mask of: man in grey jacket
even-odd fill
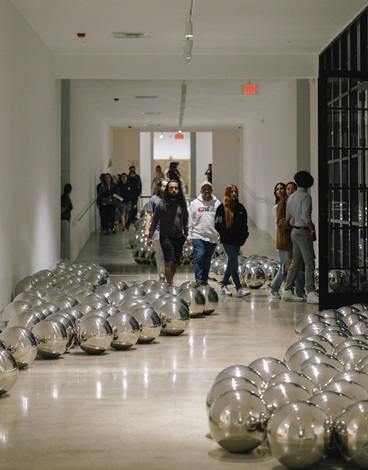
[[[213,191],[212,184],[208,181],[204,181],[201,186],[199,196],[191,202],[189,209],[189,222],[188,239],[192,241],[194,261],[195,280],[197,285],[208,285],[208,277],[211,264],[211,260],[218,241],[218,234],[215,228],[214,221],[217,207],[220,205],[220,201],[213,195]]]

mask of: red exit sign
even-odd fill
[[[175,135],[175,139],[178,140],[182,140],[183,138],[183,134],[181,133],[176,133]]]
[[[249,83],[242,85],[242,94],[247,95],[254,95],[258,93],[258,88],[257,84]]]

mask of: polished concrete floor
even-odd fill
[[[151,344],[139,344],[127,351],[110,350],[99,356],[89,355],[77,348],[54,360],[36,359],[28,369],[21,370],[17,382],[9,392],[0,398],[0,469],[16,470],[21,469],[53,470],[64,469],[108,470],[135,469],[219,469],[280,470],[284,467],[273,459],[265,445],[248,454],[231,454],[222,449],[210,436],[205,405],[206,397],[215,377],[222,369],[235,364],[248,364],[257,358],[269,356],[282,359],[287,348],[298,339],[294,329],[295,324],[304,314],[317,312],[319,306],[271,300],[267,288],[260,288],[243,298],[220,298],[218,307],[213,314],[190,319],[190,327],[182,335],[170,337],[160,336]],[[92,236],[78,257],[77,261],[93,261],[108,268],[112,279],[122,279],[129,284],[157,277],[154,267],[139,265],[133,261],[128,232],[106,236],[97,231]],[[277,257],[273,241],[266,233],[251,227],[251,234],[243,250],[245,256],[256,254],[272,258]],[[177,285],[193,278],[192,266],[179,267],[175,280]],[[343,468],[332,462],[317,468]]]

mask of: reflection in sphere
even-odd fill
[[[242,377],[228,377],[221,380],[212,386],[210,390],[207,395],[206,404],[206,408],[208,413],[213,402],[220,396],[224,393],[229,391],[236,390],[247,390],[254,393],[259,396],[259,392],[258,388],[254,383],[249,380]]]
[[[67,331],[64,325],[60,322],[56,320],[43,320],[35,325],[32,331],[37,341],[38,355],[46,359],[54,359],[65,353],[66,349],[67,349],[68,337]]]
[[[25,368],[33,362],[37,355],[37,343],[34,334],[28,329],[15,326],[6,328],[0,335],[0,339],[5,343],[7,349],[14,357],[20,369]]]
[[[162,304],[157,310],[157,312],[161,320],[162,324],[162,333],[169,335],[178,335],[184,332],[188,328],[190,321],[190,316],[189,309],[184,305],[180,303],[167,301]]]
[[[87,317],[83,317],[78,327],[77,334],[78,343],[81,349],[91,355],[101,354],[109,348],[113,339],[113,331],[111,325],[104,317],[97,315],[95,316],[91,315]]]
[[[348,460],[351,465],[363,469],[368,469],[367,443],[368,427],[368,401],[360,401],[349,406],[336,420],[335,428],[337,444],[346,460]]]
[[[213,287],[209,286],[201,286],[197,289],[204,295],[205,299],[205,307],[203,311],[204,314],[209,314],[213,313],[216,309],[218,305],[219,300],[218,295],[216,291]]]
[[[209,411],[209,429],[214,440],[222,447],[231,452],[249,452],[259,446],[265,440],[266,436],[265,424],[266,420],[266,408],[259,396],[246,390],[233,390],[224,393],[214,400]]]
[[[244,365],[232,365],[222,370],[215,378],[213,384],[215,384],[221,380],[228,377],[241,377],[245,378],[249,380],[256,385],[259,390],[263,387],[265,383],[263,379],[257,371],[248,366]]]
[[[0,396],[1,396],[9,391],[15,383],[18,377],[18,366],[16,361],[12,354],[8,350],[4,349],[0,349]]]
[[[313,404],[302,401],[296,401],[287,404],[276,410],[269,420],[267,427],[267,438],[273,457],[286,467],[293,469],[301,469],[315,466],[322,462],[328,453],[332,436],[332,425],[325,412]]]
[[[276,358],[270,357],[262,357],[257,359],[249,364],[249,367],[256,371],[262,378],[265,383],[266,383],[275,375],[279,373],[288,371],[290,369],[283,362]]]
[[[136,344],[138,340],[140,332],[139,324],[135,318],[131,315],[127,313],[118,312],[110,316],[108,321],[113,329],[114,334],[113,339],[111,345],[114,349],[121,350],[126,350],[130,348]]]
[[[138,340],[138,344],[139,343],[147,344],[152,342],[159,337],[162,328],[161,321],[156,311],[152,307],[148,306],[138,306],[130,311],[131,315],[134,316],[138,323],[140,328],[140,332]]]
[[[264,392],[261,397],[266,406],[268,412],[271,414],[279,408],[284,405],[288,403],[300,400],[301,401],[307,401],[311,395],[308,390],[301,386],[297,384],[289,382],[282,383],[278,383],[274,385],[268,387]]]

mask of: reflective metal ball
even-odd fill
[[[127,313],[118,312],[110,316],[108,320],[113,330],[113,339],[111,345],[114,349],[119,350],[126,350],[130,348],[136,344],[138,340],[140,332],[139,324],[135,318],[131,315]]]
[[[344,457],[351,465],[361,469],[368,469],[368,401],[360,401],[351,405],[337,418],[335,426],[336,438],[338,446]]]
[[[104,317],[97,315],[91,315],[87,317],[83,317],[78,326],[77,333],[77,338],[80,348],[88,354],[95,355],[104,353],[110,346],[113,340],[113,330],[109,322]]]
[[[169,335],[178,335],[184,332],[188,328],[190,321],[190,316],[189,309],[184,305],[178,302],[174,302],[166,301],[160,306],[156,310],[161,320],[162,326],[162,333]]]
[[[227,377],[214,384],[209,391],[207,395],[206,404],[206,409],[208,413],[211,406],[214,401],[220,396],[224,393],[229,391],[240,390],[247,390],[254,393],[259,396],[259,392],[258,388],[254,383],[249,380],[242,377]]]
[[[148,306],[138,306],[130,311],[131,315],[134,316],[138,323],[140,328],[140,332],[138,340],[138,344],[139,343],[147,344],[152,342],[160,336],[162,326],[160,318],[156,311],[152,307]]]
[[[64,354],[67,348],[68,340],[68,335],[65,326],[60,322],[56,320],[43,320],[36,324],[32,331],[37,341],[38,355],[46,359],[54,359]]]
[[[0,349],[0,396],[1,396],[8,392],[12,388],[16,381],[18,377],[18,366],[16,361],[12,354],[8,350],[4,349]]]
[[[219,301],[218,295],[216,291],[213,287],[209,286],[201,286],[197,288],[204,296],[205,298],[205,307],[203,311],[204,314],[209,314],[213,313],[216,309],[218,305]]]
[[[233,390],[224,393],[214,400],[209,411],[209,427],[212,437],[222,447],[231,452],[249,452],[259,446],[266,439],[266,432],[265,428],[267,419],[267,413],[266,408],[259,396],[252,392],[245,390]]]
[[[325,412],[312,403],[308,403],[304,401],[296,401],[278,408],[270,418],[267,427],[267,439],[273,457],[283,465],[291,469],[302,469],[316,466],[324,460],[329,450],[332,436],[332,424]]]
[[[205,308],[206,302],[205,296],[196,288],[188,287],[181,290],[179,294],[180,298],[184,299],[188,303],[190,315],[192,317],[197,316],[203,314]]]
[[[13,356],[17,362],[19,369],[25,368],[33,362],[37,355],[37,343],[34,334],[28,329],[21,327],[15,326],[6,328],[0,335],[0,339],[5,343],[7,349]]]

